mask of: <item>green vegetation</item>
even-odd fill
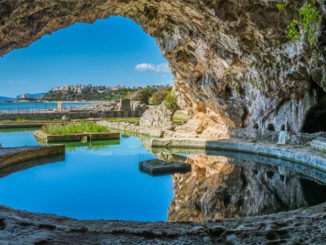
[[[104,126],[100,126],[94,123],[78,123],[80,124],[76,124],[56,125],[43,125],[42,130],[46,133],[52,135],[65,135],[85,132],[90,133],[109,132],[109,130]]]
[[[305,2],[299,10],[299,19],[293,19],[288,26],[288,32],[287,36],[290,40],[294,41],[300,38],[301,36],[300,32],[300,28],[307,33],[307,37],[310,45],[313,46],[315,43],[317,38],[318,30],[322,20],[322,16],[314,0]],[[288,0],[282,0],[282,3],[278,3],[276,6],[277,9],[281,10],[286,8]]]
[[[154,105],[160,105],[165,99],[165,98],[170,91],[171,91],[171,88],[167,87],[164,88],[159,90],[158,90],[155,92],[153,94],[149,99],[149,104]]]
[[[282,0],[282,3],[280,3],[276,4],[277,9],[280,10],[284,9],[286,5],[286,0]]]
[[[140,118],[132,117],[128,117],[130,118],[111,118],[107,119],[107,121],[112,122],[139,122]]]
[[[288,26],[288,32],[287,36],[290,40],[294,41],[300,38],[300,33],[297,27],[298,25],[298,21],[297,19],[293,19],[291,23]]]
[[[160,160],[156,159],[150,159],[152,160],[148,160],[147,163],[151,165],[155,165],[154,166],[159,164],[160,162]]]
[[[184,123],[188,121],[189,120],[189,116],[188,115],[185,111],[179,110],[175,112],[173,116],[172,121],[176,123]]]
[[[300,9],[299,13],[302,19],[302,21],[301,25],[304,30],[308,32],[308,40],[311,46],[315,43],[319,26],[321,24],[322,18],[321,13],[320,15],[319,11],[315,5],[314,1],[313,4],[311,4],[305,3],[303,7]]]
[[[19,118],[18,117],[16,121],[19,122],[26,122],[28,120],[20,118]]]
[[[142,89],[141,89],[137,91],[133,94],[130,96],[128,97],[132,99],[132,100],[141,101],[142,103],[149,104],[149,100],[152,95],[156,92],[158,91],[158,89],[154,87],[147,87]]]
[[[177,108],[177,102],[176,98],[173,94],[171,90],[166,96],[165,99],[165,104],[168,109],[172,110],[176,110]]]

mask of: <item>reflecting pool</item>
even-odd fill
[[[65,157],[53,158],[27,162],[0,170],[0,204],[14,208],[43,213],[50,213],[80,219],[99,219],[145,221],[200,222],[228,218],[267,214],[315,205],[326,201],[326,173],[303,165],[278,159],[240,153],[179,149],[181,150],[149,149],[147,141],[134,136],[124,136],[119,140],[98,142],[87,145],[72,143],[67,144]],[[191,172],[153,177],[140,171],[139,162],[156,158],[169,162],[185,162],[191,165]],[[5,147],[28,145],[39,145],[29,131],[0,133],[0,143]]]
[[[100,146],[68,146],[64,160],[34,167],[8,175],[0,179],[0,204],[19,209],[43,213],[49,213],[81,219],[101,219],[147,221],[166,221],[168,208],[173,197],[172,180],[171,176],[151,177],[139,171],[138,167],[139,161],[154,159],[156,156],[144,149],[139,139],[135,137],[121,137],[120,142],[115,141],[111,144],[104,144]],[[9,147],[21,145],[38,145],[29,131],[10,133],[0,133],[0,141],[4,147]]]

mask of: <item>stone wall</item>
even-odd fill
[[[153,106],[146,110],[142,116],[139,123],[140,126],[158,127],[161,128],[170,128],[172,125],[172,118],[174,111],[169,109],[166,107],[164,101],[161,105],[157,106]]]
[[[1,113],[0,116],[0,120],[15,120],[19,119],[34,120],[43,120],[62,119],[64,115],[67,118],[73,119],[92,118],[119,118],[136,117],[140,117],[144,113],[141,111],[90,111],[84,110],[86,111],[66,112],[49,112],[27,113]]]
[[[53,156],[58,155],[63,155],[65,152],[65,145],[57,145],[53,146],[40,146],[24,147],[8,148],[4,148],[0,149],[0,168],[7,167],[13,164],[14,164],[30,160],[33,160],[45,157]]]

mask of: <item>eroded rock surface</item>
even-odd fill
[[[7,244],[109,244],[216,244],[221,243],[242,244],[266,244],[270,242],[277,244],[281,243],[290,244],[322,244],[325,242],[326,230],[322,228],[326,227],[326,204],[312,207],[305,210],[301,209],[293,211],[264,216],[252,217],[236,219],[227,219],[219,222],[207,223],[164,223],[156,222],[152,223],[132,222],[106,221],[87,221],[75,220],[57,216],[36,214],[14,210],[0,206],[0,244]]]
[[[146,110],[143,114],[138,125],[143,126],[155,127],[169,129],[172,127],[172,118],[174,111],[167,108],[163,102],[161,105],[157,106],[153,106]]]
[[[24,47],[44,35],[77,22],[92,22],[100,18],[105,18],[111,15],[119,15],[131,18],[141,25],[145,31],[155,38],[163,54],[167,58],[175,79],[174,89],[180,106],[187,109],[192,116],[187,128],[200,134],[216,134],[216,136],[227,136],[231,127],[259,128],[261,130],[280,130],[285,128],[289,131],[297,132],[301,131],[307,111],[325,96],[325,42],[325,19],[321,23],[316,44],[312,47],[304,37],[292,43],[287,38],[287,26],[294,18],[298,18],[298,9],[301,5],[293,4],[291,0],[284,10],[280,11],[275,6],[280,1],[251,0],[219,0],[215,1],[201,0],[136,0],[56,0],[50,1],[28,0],[1,0],[0,5],[0,54],[5,54],[14,49]],[[318,0],[317,4],[324,18],[326,17],[324,0]]]

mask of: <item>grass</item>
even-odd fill
[[[150,159],[152,160],[148,160],[147,163],[149,163],[149,164],[154,166],[159,164],[160,162],[160,160],[156,159]]]
[[[130,118],[111,118],[107,119],[107,121],[112,122],[139,122],[140,118],[132,117],[128,117]]]
[[[189,118],[186,112],[181,110],[178,110],[178,112],[177,110],[173,116],[172,121],[176,123],[180,123],[180,122],[184,123],[188,121],[189,119]]]
[[[42,127],[42,130],[46,133],[52,135],[64,135],[80,133],[86,132],[89,133],[93,133],[108,132],[110,131],[106,128],[108,127],[98,125],[94,123],[80,123],[76,124],[56,125],[46,125]]]

